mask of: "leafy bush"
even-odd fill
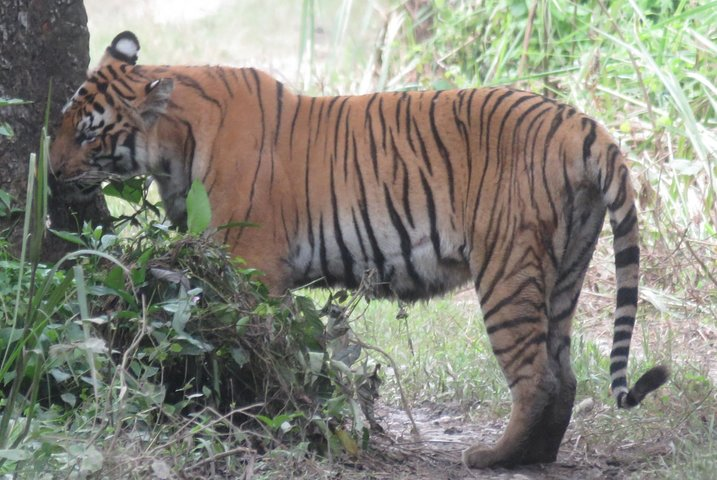
[[[142,224],[137,214],[126,227],[133,234],[107,233],[87,225],[81,235],[54,232],[80,247],[51,268],[39,264],[38,242],[28,242],[28,262],[4,254],[0,290],[4,315],[0,333],[3,360],[0,375],[6,388],[0,393],[4,408],[1,423],[0,472],[35,477],[47,472],[132,474],[140,477],[153,471],[146,453],[158,439],[171,444],[175,435],[181,435],[189,418],[203,426],[193,438],[199,443],[187,452],[156,452],[152,462],[159,458],[174,470],[200,471],[208,454],[215,455],[228,471],[243,472],[244,463],[221,452],[239,448],[248,456],[279,445],[305,445],[313,450],[335,455],[345,451],[355,454],[369,431],[364,421],[373,422],[372,403],[377,395],[377,370],[360,359],[361,347],[353,340],[348,319],[354,300],[342,293],[332,296],[322,308],[304,296],[270,297],[252,269],[244,268],[221,247],[198,235],[207,227],[208,203],[200,183],[188,200],[193,235],[184,236],[159,224]],[[38,164],[29,170],[39,174],[30,179],[25,239],[43,238],[44,224],[33,219],[44,217],[47,138]],[[115,450],[119,442],[136,450],[121,453],[137,460],[126,467]],[[145,197],[122,196],[141,203]]]

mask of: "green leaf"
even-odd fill
[[[104,282],[106,286],[113,289],[118,291],[123,290],[125,286],[124,275],[124,270],[118,266],[114,266],[109,272],[106,277]]]
[[[56,368],[51,370],[49,372],[55,380],[55,381],[60,382],[60,383],[69,380],[71,377],[72,379],[71,375]],[[66,401],[64,395],[66,395],[62,393],[61,398]],[[74,402],[70,405],[74,406]]]
[[[60,395],[61,399],[66,403],[72,407],[76,406],[76,396],[71,393],[67,392]]]
[[[10,98],[0,97],[0,107],[28,104],[33,102],[20,99]]]
[[[300,412],[295,412],[288,414],[281,414],[273,418],[268,417],[263,415],[257,415],[256,418],[273,430],[277,430],[281,427],[283,423],[288,422],[296,418],[304,417],[304,414]]]
[[[81,457],[80,472],[83,473],[94,473],[99,471],[102,467],[104,458],[101,452],[98,451],[94,446],[90,445],[83,453]]]
[[[144,180],[140,177],[136,177],[119,182],[112,182],[102,188],[105,195],[122,199],[130,203],[137,204],[141,204],[144,190]]]
[[[31,453],[25,450],[21,449],[0,449],[0,457],[12,461],[22,461],[27,460],[31,457]]]
[[[188,193],[186,202],[187,212],[187,227],[190,234],[199,235],[205,231],[210,224],[211,220],[211,209],[208,196],[201,182],[197,180],[194,180]]]
[[[5,208],[10,209],[13,201],[12,196],[7,192],[3,190],[0,190],[0,201]]]
[[[51,233],[65,241],[81,246],[85,247],[86,243],[83,240],[80,235],[76,233],[50,229],[49,230]]]
[[[14,132],[11,126],[7,123],[3,122],[4,123],[0,123],[0,135],[6,136],[8,137],[12,137],[14,136]]]
[[[249,356],[243,348],[239,347],[231,349],[231,355],[234,360],[239,367],[242,367],[250,361]]]

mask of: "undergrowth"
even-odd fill
[[[329,458],[344,455],[355,456],[378,428],[372,409],[379,385],[378,366],[368,361],[352,333],[347,319],[358,298],[337,291],[319,306],[303,295],[271,297],[252,269],[243,267],[220,246],[200,235],[208,224],[207,195],[200,187],[187,199],[190,235],[181,235],[159,223],[138,221],[152,217],[136,211],[114,234],[86,225],[81,235],[53,232],[80,247],[50,268],[40,263],[39,241],[45,234],[45,210],[48,137],[43,137],[39,157],[32,156],[22,258],[13,260],[3,249],[1,346],[3,357],[1,368],[0,473],[25,478],[108,476],[112,478],[170,478],[171,472],[202,479],[212,470],[227,476],[243,475],[268,452],[284,450]],[[132,229],[132,235],[122,235],[121,228]],[[144,203],[131,192],[126,198]],[[121,190],[109,185],[108,190],[116,195]]]

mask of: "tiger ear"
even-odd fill
[[[173,89],[173,79],[165,78],[149,82],[145,87],[146,95],[139,107],[140,114],[147,128],[151,127],[154,124],[161,114],[165,112]]]
[[[125,63],[133,65],[137,63],[140,47],[139,42],[135,34],[129,31],[124,31],[116,36],[108,47],[107,47],[99,65],[100,67],[110,63],[117,62]]]

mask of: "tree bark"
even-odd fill
[[[11,194],[21,207],[24,202],[30,153],[38,150],[49,86],[52,81],[52,98],[50,102],[50,134],[60,118],[63,105],[84,80],[89,62],[89,33],[87,29],[87,16],[82,0],[0,0],[0,97],[27,99],[34,103],[0,109],[0,119],[9,123],[16,133],[13,139],[0,136],[0,188]],[[51,189],[56,193],[48,201],[50,221],[54,229],[79,232],[84,222],[107,225],[110,221],[103,195],[98,195],[94,201],[82,204],[68,204],[51,180]],[[22,214],[0,219],[0,235],[7,236],[17,253],[22,231]],[[46,240],[43,251],[45,260],[53,262],[72,247],[51,234]]]

